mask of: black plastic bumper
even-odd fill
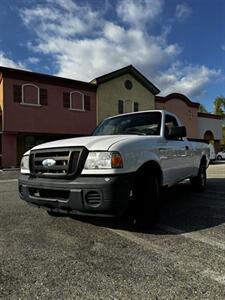
[[[111,216],[119,216],[124,214],[127,210],[132,194],[133,178],[134,178],[133,174],[129,174],[113,176],[81,176],[75,179],[68,180],[64,179],[33,178],[27,175],[22,175],[21,173],[19,180],[19,190],[21,199],[40,207],[53,211],[80,215]]]

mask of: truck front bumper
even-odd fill
[[[127,210],[132,197],[133,192],[132,191],[134,176],[133,174],[126,174],[114,176],[81,176],[77,178],[68,180],[64,179],[33,178],[30,176],[21,174],[19,180],[19,193],[21,198],[27,202],[54,212],[59,212],[78,215],[112,216],[122,216]]]

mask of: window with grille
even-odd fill
[[[81,111],[84,111],[84,94],[80,92],[74,91],[76,92],[71,92],[70,97],[70,109]]]
[[[69,108],[70,110],[81,111],[87,111],[91,110],[91,107],[90,96],[77,91],[72,91],[74,92],[63,92],[63,105],[65,108]]]
[[[118,100],[118,112],[119,114],[123,114],[124,112],[124,101],[122,100]]]
[[[133,111],[135,112],[139,111],[139,103],[138,102],[134,102],[133,107]]]
[[[18,85],[14,85],[13,88],[13,98],[14,102],[26,105],[37,106],[43,105],[47,105],[48,103],[48,93],[47,89],[41,88],[33,84],[28,84]]]

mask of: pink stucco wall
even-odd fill
[[[161,102],[157,101],[157,96],[155,105],[156,109],[163,109],[168,111],[177,115],[184,126],[186,126],[187,132],[187,136],[190,138],[198,138],[198,108],[196,107],[192,107],[187,103],[183,100],[174,98],[164,102]]]
[[[96,124],[96,94],[93,89],[81,90],[75,85],[69,88],[57,85],[46,84],[37,82],[17,80],[9,78],[5,78],[4,83],[4,132],[50,133],[65,134],[90,134]],[[38,107],[22,105],[22,104],[13,102],[13,85],[21,85],[27,83],[31,83],[36,85],[40,88],[48,89],[48,105],[45,105]],[[90,111],[80,112],[71,110],[68,108],[63,107],[63,92],[69,92],[77,90],[89,96],[90,96]]]
[[[2,167],[16,167],[17,165],[17,135],[13,134],[2,134]]]

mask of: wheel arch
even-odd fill
[[[152,174],[156,175],[157,178],[159,182],[159,185],[162,186],[163,184],[163,173],[161,168],[158,162],[154,161],[155,160],[151,160],[146,162],[141,166],[139,168],[136,172],[135,181],[142,175],[146,173],[147,174]]]
[[[200,162],[200,166],[202,163],[206,168],[207,166],[207,159],[205,155],[203,155]]]

